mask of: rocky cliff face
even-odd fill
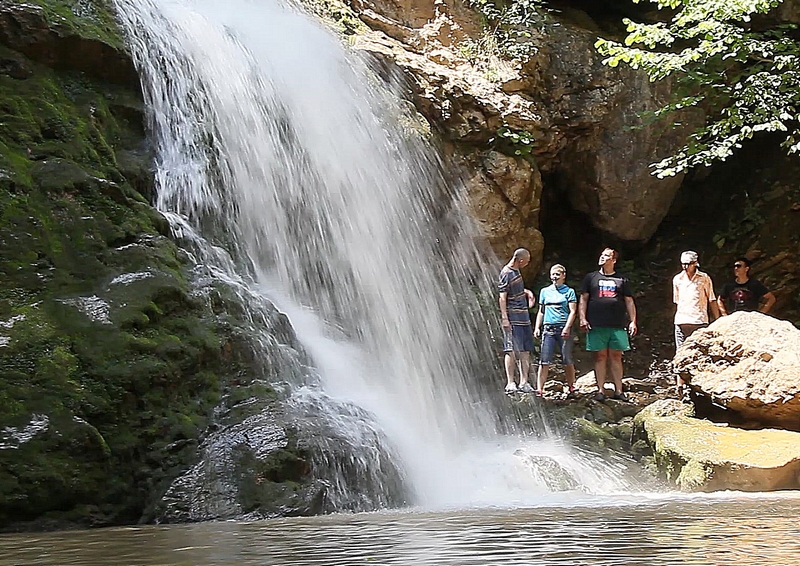
[[[702,116],[688,114],[679,129],[644,122],[641,114],[660,108],[670,95],[668,84],[652,85],[642,73],[605,67],[593,46],[597,34],[589,17],[582,13],[580,27],[557,13],[543,10],[532,16],[520,44],[525,54],[512,58],[504,57],[492,43],[492,33],[482,24],[478,13],[457,0],[431,1],[352,0],[349,6],[364,25],[346,25],[345,33],[354,34],[354,46],[403,71],[417,107],[441,137],[452,160],[466,172],[470,207],[496,252],[503,256],[523,244],[540,257],[543,241],[538,225],[543,173],[556,180],[574,208],[587,214],[596,226],[622,240],[648,240],[666,214],[683,177],[660,180],[650,175],[649,164],[675,150]]]

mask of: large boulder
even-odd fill
[[[566,193],[572,206],[587,215],[597,227],[624,240],[646,240],[653,234],[668,211],[683,178],[683,174],[661,179],[655,176],[650,165],[672,154],[681,146],[692,131],[702,124],[703,114],[697,111],[683,112],[675,119],[677,125],[648,121],[646,117],[667,104],[672,96],[673,86],[669,81],[651,82],[645,73],[627,68],[611,68],[602,64],[602,58],[594,49],[597,33],[569,25],[547,27],[547,41],[542,49],[537,74],[545,79],[546,88],[540,92],[541,107],[563,138],[564,149],[559,149],[554,167],[560,190]],[[532,72],[528,65],[524,71]]]
[[[496,151],[489,151],[477,157],[478,165],[471,168],[472,174],[466,181],[469,209],[472,216],[477,221],[493,250],[503,259],[510,258],[515,248],[524,247],[531,252],[533,263],[538,264],[544,248],[544,240],[538,229],[539,204],[542,186],[541,175],[536,167],[527,161],[509,156]]]
[[[770,429],[753,431],[733,428],[690,417],[692,408],[675,400],[661,400],[649,406],[637,415],[634,420],[636,435],[644,437],[653,449],[656,464],[665,477],[684,491],[710,491],[723,490],[764,491],[800,488],[800,433]]]
[[[696,393],[709,398],[714,403],[736,413],[748,421],[800,431],[800,331],[793,324],[758,313],[738,312],[717,320],[707,328],[695,332],[677,352],[673,362],[676,369]]]

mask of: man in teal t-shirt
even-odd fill
[[[534,337],[542,336],[540,363],[537,384],[537,391],[541,396],[549,371],[549,365],[553,362],[556,346],[560,350],[570,395],[574,395],[575,371],[572,353],[574,342],[571,331],[577,313],[577,297],[575,291],[565,284],[566,270],[561,264],[556,264],[551,267],[550,278],[553,284],[542,289],[539,296],[539,311],[537,315],[534,331]]]

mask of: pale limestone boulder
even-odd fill
[[[509,258],[516,248],[525,247],[531,252],[532,265],[536,270],[540,264],[544,246],[543,238],[538,228],[539,204],[543,181],[537,168],[523,159],[511,157],[495,151],[490,151],[472,160],[472,173],[466,181],[468,204],[471,215],[477,221],[489,243],[501,259]]]
[[[634,419],[635,435],[645,438],[653,450],[656,464],[665,477],[684,491],[715,491],[719,490],[768,491],[800,488],[800,433],[775,429],[755,430],[743,430],[692,418],[692,407],[673,400],[662,400],[654,403],[639,413]]]
[[[672,364],[697,394],[709,397],[711,401],[741,415],[744,419],[767,425],[800,431],[800,331],[791,323],[758,313],[738,312],[717,320],[707,328],[696,331],[676,354]]]

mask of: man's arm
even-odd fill
[[[589,293],[581,293],[580,297],[579,308],[579,314],[580,328],[585,331],[587,331],[591,329],[590,325],[587,319],[587,308],[589,296]]]
[[[570,336],[571,332],[577,312],[577,303],[573,301],[568,303],[569,313],[567,321],[562,332],[562,337],[566,338]]]
[[[719,304],[717,300],[710,300],[709,304],[712,316],[712,321],[718,319],[722,314],[720,311]]]
[[[707,294],[709,305],[711,312],[712,316],[711,321],[715,320],[720,317],[720,313],[717,301],[715,296],[713,286],[713,282],[709,276],[707,279]]]
[[[633,297],[627,295],[625,298],[626,309],[630,320],[628,327],[628,331],[631,337],[635,336],[638,331],[637,320],[637,316],[635,304]]]
[[[536,298],[534,294],[531,290],[526,288],[524,291],[526,297],[528,308],[532,308],[535,306],[536,302]]]
[[[727,316],[728,314],[724,302],[724,300],[720,295],[717,299],[717,304],[720,317],[721,316]]]
[[[764,300],[764,304],[760,307],[759,312],[764,313],[762,314],[767,314],[774,305],[776,301],[776,298],[773,293],[768,291],[767,293],[763,295],[762,299]]]
[[[538,338],[540,336],[544,314],[544,305],[540,304],[536,318],[535,322],[534,331],[534,337]]]
[[[499,296],[499,305],[501,316],[501,324],[502,328],[506,329],[510,329],[511,325],[508,317],[507,306],[507,302],[508,292],[501,292]]]
[[[728,314],[725,304],[725,301],[728,295],[727,283],[723,288],[721,293],[717,297],[717,303],[720,316],[727,316]]]

